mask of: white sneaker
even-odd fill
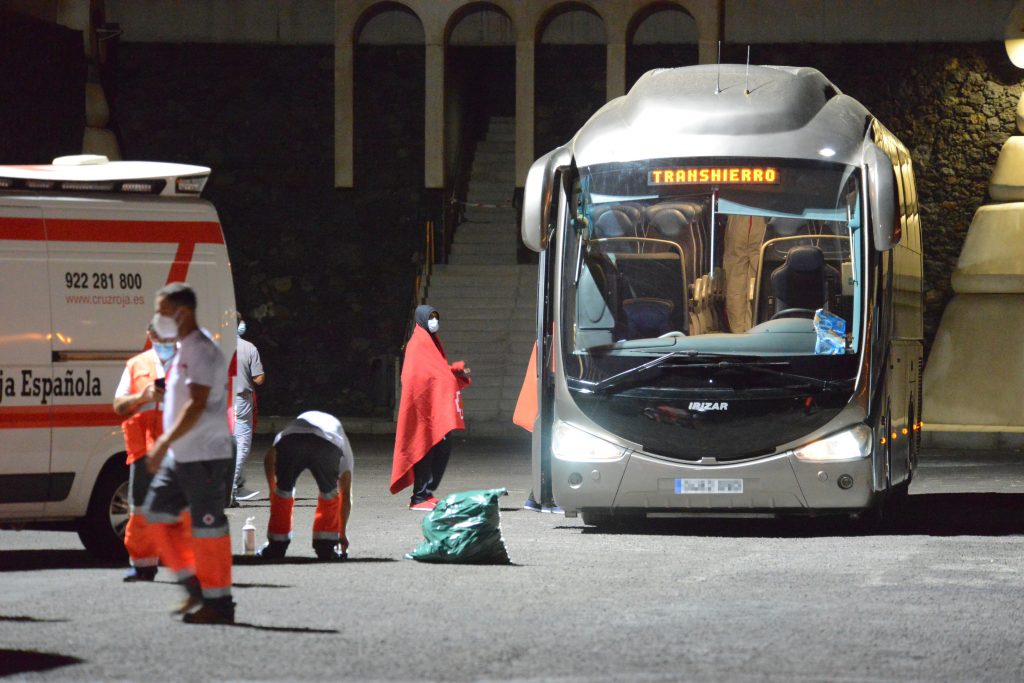
[[[260,494],[260,490],[251,490],[244,487],[240,487],[234,491],[234,499],[240,501],[248,501],[254,499]]]

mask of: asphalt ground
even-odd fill
[[[0,531],[0,675],[27,680],[397,680],[606,681],[1011,681],[1024,679],[1024,591],[1020,587],[1024,555],[1024,453],[926,452],[901,522],[867,533],[833,521],[661,520],[609,533],[585,528],[580,520],[521,510],[529,485],[528,441],[457,441],[442,492],[503,486],[502,528],[513,566],[428,565],[402,559],[420,541],[422,513],[408,511],[406,497],[387,494],[392,442],[388,437],[355,437],[356,468],[349,561],[336,564],[315,563],[310,543],[315,487],[308,473],[299,480],[295,536],[287,562],[265,566],[235,555],[236,626],[187,626],[168,615],[181,594],[163,569],[154,584],[123,584],[122,568],[92,561],[71,532]],[[229,511],[236,553],[244,518],[254,516],[262,538],[269,511],[266,497]],[[248,466],[250,483],[263,485],[259,447]]]

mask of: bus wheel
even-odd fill
[[[588,526],[593,526],[601,528],[609,528],[614,524],[615,518],[610,512],[602,510],[591,510],[581,510],[581,515],[583,523]]]
[[[860,512],[850,515],[850,522],[854,532],[861,534],[875,534],[881,531],[885,520],[885,506],[883,502],[878,502],[871,507]]]
[[[127,558],[123,540],[129,513],[128,469],[122,465],[118,467],[108,467],[98,479],[91,498],[86,517],[79,522],[78,535],[86,549],[90,554],[99,559],[122,561]]]

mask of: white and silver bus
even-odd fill
[[[589,525],[640,516],[838,514],[872,518],[890,498],[905,494],[915,470],[920,434],[922,354],[922,253],[920,221],[911,161],[905,146],[861,105],[812,68],[709,65],[650,71],[624,96],[605,104],[568,143],[534,162],[526,183],[521,226],[524,243],[539,253],[537,411],[533,432],[534,488]]]

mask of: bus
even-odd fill
[[[533,431],[533,489],[587,524],[603,525],[641,517],[835,515],[872,520],[907,493],[919,456],[923,350],[922,239],[912,164],[907,148],[866,109],[813,68],[720,64],[656,70],[644,74],[626,95],[606,103],[567,143],[533,162],[524,189],[521,230],[524,243],[539,254],[536,380],[537,408]]]

